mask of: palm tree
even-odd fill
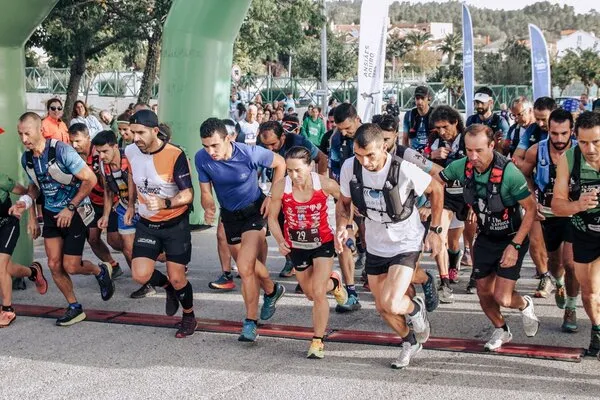
[[[408,33],[406,36],[406,40],[414,46],[415,48],[420,49],[427,44],[427,42],[431,40],[432,39],[432,35],[428,32],[420,31],[415,31]]]
[[[412,50],[412,43],[397,33],[388,39],[386,49],[386,59],[392,63],[392,80],[395,76],[396,66],[397,57],[399,59],[405,58],[403,57]]]
[[[444,55],[448,54],[448,61],[449,65],[454,65],[455,60],[455,56],[460,50],[462,46],[462,37],[457,33],[452,33],[447,35],[442,43],[438,46],[438,50]]]

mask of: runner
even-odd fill
[[[503,146],[504,154],[512,157],[517,148],[521,137],[530,126],[535,123],[535,118],[533,114],[533,106],[530,100],[529,100],[524,96],[519,96],[512,102],[511,109],[511,115],[516,123],[510,126],[508,133]]]
[[[411,283],[420,254],[424,231],[415,204],[416,196],[429,193],[432,206],[432,227],[428,239],[434,258],[441,249],[440,224],[443,202],[443,189],[441,185],[413,164],[404,161],[387,153],[381,129],[375,124],[364,124],[357,129],[354,139],[355,156],[344,162],[340,177],[341,195],[336,207],[336,251],[341,252],[348,237],[346,226],[351,219],[352,204],[365,217],[365,234],[367,249],[366,267],[371,290],[375,299],[377,311],[391,328],[403,338],[402,351],[398,360],[392,363],[392,368],[403,368],[409,365],[410,361],[422,348],[422,344],[429,339],[430,327],[424,302],[420,297],[413,297],[414,293]],[[407,324],[407,320],[412,323],[412,331]]]
[[[414,94],[416,107],[405,113],[403,124],[404,132],[401,143],[405,146],[423,153],[428,141],[430,129],[429,118],[431,111],[430,103],[432,97],[429,88],[425,86],[418,86],[415,90]]]
[[[286,154],[287,177],[273,184],[269,215],[269,230],[278,244],[279,252],[285,256],[289,254],[296,270],[296,275],[306,297],[313,302],[313,337],[307,357],[320,359],[324,357],[324,347],[323,342],[329,316],[329,305],[326,296],[327,292],[333,292],[338,305],[346,304],[348,294],[342,283],[340,274],[336,271],[332,272],[334,252],[334,237],[328,222],[328,211],[327,202],[330,195],[339,199],[339,185],[331,179],[311,172],[312,162],[309,151],[303,147],[293,147]],[[282,211],[285,216],[284,231],[279,226],[278,215]]]
[[[268,320],[275,314],[277,301],[286,293],[284,286],[273,282],[266,267],[258,258],[260,247],[265,240],[266,230],[266,218],[269,212],[270,194],[265,196],[258,186],[257,173],[259,167],[273,168],[273,180],[277,181],[283,178],[285,171],[285,162],[282,157],[258,146],[250,146],[232,141],[223,122],[216,118],[209,118],[202,123],[200,130],[203,148],[195,154],[195,164],[199,177],[201,193],[201,203],[205,213],[205,222],[212,225],[216,212],[216,205],[212,194],[213,186],[221,207],[221,218],[231,253],[235,259],[242,282],[242,293],[247,314],[238,341],[254,342],[257,338],[258,307],[260,287],[264,290],[263,304],[260,315],[261,320]]]
[[[35,283],[36,288],[39,293],[43,295],[47,292],[48,286],[47,282],[43,274],[42,265],[38,262],[34,262],[28,267],[12,262],[12,255],[18,241],[20,230],[20,226],[19,221],[16,217],[9,215],[9,210],[12,205],[10,197],[10,193],[23,196],[27,195],[27,189],[15,182],[4,173],[0,173],[0,291],[2,294],[2,306],[0,309],[0,328],[4,328],[10,325],[16,318],[15,310],[12,306],[12,283],[11,278],[27,278]],[[35,228],[37,225],[35,214],[35,206],[28,212],[28,227]],[[32,231],[33,236],[39,236],[39,231]]]
[[[166,292],[166,314],[171,316],[176,314],[180,303],[183,311],[181,323],[176,333],[176,338],[183,338],[193,335],[197,325],[193,308],[193,289],[185,274],[186,265],[190,262],[192,249],[188,215],[189,207],[193,200],[193,190],[188,160],[182,149],[158,139],[159,123],[156,114],[150,110],[139,110],[130,119],[130,128],[134,138],[135,145],[129,145],[125,150],[126,157],[129,162],[131,174],[129,181],[130,196],[127,210],[124,217],[124,225],[129,226],[133,224],[135,213],[132,200],[137,195],[139,219],[136,226],[132,255],[132,276],[137,283],[154,287],[163,287]],[[167,276],[155,269],[157,259],[163,250],[166,255]]]
[[[125,113],[117,116],[117,125],[120,136],[118,140],[118,144],[120,149],[124,150],[128,145],[133,143],[133,136],[129,128],[129,115]]]
[[[550,115],[548,122],[548,138],[539,142],[530,147],[521,166],[521,170],[526,177],[537,198],[537,217],[541,222],[546,249],[548,253],[548,265],[556,284],[555,302],[558,308],[565,309],[562,327],[563,332],[577,332],[576,305],[579,288],[579,284],[575,275],[573,256],[571,225],[569,217],[557,217],[552,213],[551,205],[556,177],[556,166],[563,154],[576,145],[576,141],[571,139],[573,124],[573,118],[571,113],[563,109],[556,109]]]
[[[20,217],[25,210],[31,207],[40,192],[44,195],[43,219],[44,225],[42,233],[50,271],[57,286],[69,304],[65,314],[56,321],[57,326],[69,326],[84,320],[86,316],[74,293],[73,284],[69,275],[95,275],[100,287],[101,297],[104,301],[109,300],[114,293],[111,264],[101,263],[97,266],[86,260],[81,260],[85,243],[86,226],[93,217],[93,210],[87,198],[97,180],[93,172],[71,146],[55,139],[47,140],[42,136],[40,118],[36,113],[28,112],[20,116],[17,128],[20,138],[26,150],[22,155],[21,163],[29,178],[30,182],[27,193],[9,210],[9,214]],[[39,227],[30,230],[34,234]]]
[[[581,286],[582,298],[585,310],[592,323],[590,346],[587,351],[588,355],[600,357],[600,204],[599,200],[600,188],[600,114],[596,112],[583,112],[578,118],[575,125],[575,133],[578,141],[578,145],[568,150],[558,162],[552,204],[552,212],[559,217],[566,217],[571,216],[573,247],[573,257],[576,276]]]
[[[493,92],[489,87],[481,87],[474,93],[474,104],[476,113],[468,117],[466,123],[466,128],[473,124],[483,124],[489,127],[494,133],[497,144],[498,150],[501,150],[503,141],[507,136],[509,128],[508,122],[499,115],[493,112],[494,105]]]
[[[112,266],[112,273],[113,279],[121,276],[123,272],[120,266],[113,258],[110,251],[102,239],[102,229],[98,225],[98,221],[103,215],[105,204],[104,190],[100,171],[98,155],[92,145],[91,139],[86,125],[82,123],[74,123],[69,128],[69,135],[70,143],[77,152],[86,162],[95,174],[97,179],[97,184],[93,187],[89,196],[94,212],[94,218],[88,226],[87,239],[94,254],[102,261],[108,263]],[[107,229],[107,240],[110,246],[118,251],[123,248],[118,230],[117,221],[117,216],[115,212],[111,212],[108,220]]]
[[[494,132],[487,125],[475,124],[467,128],[465,134],[465,147],[468,156],[450,163],[439,175],[446,184],[458,180],[463,187],[464,202],[471,206],[476,214],[479,230],[474,246],[474,276],[477,282],[477,292],[482,309],[495,328],[491,338],[483,347],[488,351],[496,351],[504,344],[512,341],[512,335],[501,312],[500,307],[516,309],[521,311],[526,336],[535,336],[539,327],[539,322],[534,312],[533,300],[528,296],[521,296],[515,291],[516,282],[520,275],[521,266],[528,247],[527,235],[536,213],[536,203],[528,189],[526,179],[517,168],[505,157],[495,151]],[[525,215],[521,218],[521,207],[525,208]]]

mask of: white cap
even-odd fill
[[[474,101],[478,101],[484,103],[486,103],[492,99],[488,94],[482,93],[476,93],[474,97]]]

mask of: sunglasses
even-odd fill
[[[52,111],[62,111],[63,109],[63,107],[59,107],[61,106],[58,107],[52,106],[48,108]]]

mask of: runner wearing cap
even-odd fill
[[[402,144],[420,152],[423,152],[428,143],[430,129],[429,124],[429,117],[431,110],[430,104],[431,100],[431,94],[428,87],[424,86],[418,86],[415,90],[414,94],[416,107],[405,113],[403,124],[403,131]]]
[[[114,293],[114,284],[111,276],[112,270],[110,264],[101,263],[97,266],[82,258],[85,242],[86,226],[93,217],[93,211],[87,197],[98,180],[93,172],[71,146],[55,139],[47,140],[42,136],[40,116],[29,111],[20,117],[17,129],[21,140],[26,150],[21,157],[21,163],[30,180],[28,192],[9,210],[9,214],[20,217],[24,211],[32,206],[41,191],[44,195],[43,217],[44,225],[42,233],[49,266],[55,283],[69,304],[65,314],[56,321],[57,326],[68,326],[84,320],[86,316],[74,293],[73,284],[69,275],[94,275],[99,283],[102,299],[107,302]],[[31,230],[34,234],[39,228],[36,220]]]
[[[213,186],[221,207],[221,218],[230,250],[236,262],[242,281],[242,293],[246,310],[246,316],[238,341],[256,342],[257,336],[258,307],[260,287],[264,290],[263,304],[260,315],[261,320],[268,320],[275,314],[277,301],[286,293],[284,286],[273,282],[266,267],[258,258],[259,253],[265,239],[270,197],[263,194],[258,185],[257,172],[259,167],[273,168],[273,180],[281,180],[285,173],[285,162],[283,158],[258,146],[251,146],[231,141],[224,123],[218,118],[209,118],[201,124],[200,132],[203,148],[195,154],[195,165],[199,177],[201,193],[201,203],[205,213],[205,222],[212,225],[216,211],[216,206],[213,196]]]
[[[475,92],[474,99],[474,105],[476,113],[468,117],[465,126],[468,127],[473,124],[483,124],[491,128],[495,135],[497,150],[502,152],[502,146],[504,142],[508,137],[509,126],[507,121],[499,115],[493,112],[494,105],[493,92],[489,87],[481,87]]]
[[[188,161],[185,154],[181,149],[158,138],[159,124],[156,114],[150,110],[139,110],[130,119],[130,128],[134,138],[135,145],[126,146],[125,153],[130,165],[132,178],[130,183],[137,196],[139,219],[136,228],[132,254],[132,275],[136,282],[156,287],[163,287],[166,292],[166,314],[170,316],[175,315],[180,303],[183,310],[182,320],[176,335],[177,339],[193,335],[197,324],[193,309],[193,289],[185,274],[185,268],[191,258],[191,235],[188,216],[189,206],[193,200],[193,189]],[[165,251],[168,277],[154,268],[159,254]],[[132,225],[135,214],[135,208],[131,206],[131,197],[124,220],[125,225]]]

